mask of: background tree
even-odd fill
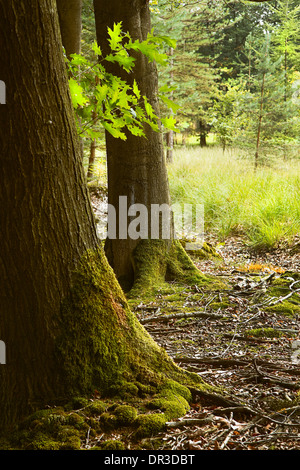
[[[153,8],[152,16],[154,29],[159,34],[167,34],[176,39],[177,45],[172,54],[170,66],[166,68],[159,68],[159,86],[170,85],[175,88],[170,96],[178,106],[176,113],[177,126],[183,132],[198,133],[202,147],[206,144],[206,137],[209,127],[207,120],[207,109],[211,106],[213,98],[217,88],[218,74],[211,57],[202,54],[202,50],[214,43],[216,32],[222,29],[222,23],[225,13],[224,6],[218,2],[201,1],[197,2],[171,2],[167,0],[158,0]],[[167,161],[171,160],[168,156],[172,152],[167,150]]]
[[[152,205],[171,207],[168,178],[161,133],[155,131],[146,123],[144,130],[146,138],[137,137],[128,133],[126,141],[115,138],[106,132],[108,180],[108,203],[116,209],[117,236],[106,240],[105,252],[124,290],[128,291],[135,287],[140,295],[152,285],[160,282],[167,277],[179,277],[185,274],[202,277],[182,248],[179,242],[174,240],[174,225],[171,216],[168,223],[169,237],[163,238],[161,231],[156,238],[150,236],[151,219],[143,221],[149,230],[144,238],[143,233],[137,240],[127,236],[129,223],[129,219],[120,221],[120,196],[127,197],[128,206],[140,204],[150,216]],[[97,36],[98,43],[104,53],[108,53],[109,45],[105,32],[108,25],[111,29],[114,23],[122,22],[124,32],[129,32],[133,41],[144,41],[151,30],[150,12],[148,2],[144,0],[125,1],[121,2],[114,0],[109,3],[99,0],[94,0]],[[136,56],[134,71],[128,78],[117,64],[112,64],[110,71],[128,82],[130,86],[135,79],[142,96],[146,96],[151,108],[159,117],[158,88],[157,70],[155,65],[139,52]],[[126,234],[122,239],[122,232]]]
[[[81,50],[81,41],[82,19],[82,0],[56,0],[59,17],[60,29],[62,37],[62,42],[68,57],[72,54],[75,53],[79,54]]]

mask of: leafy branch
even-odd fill
[[[91,59],[79,54],[73,54],[70,59],[66,59],[69,72],[69,84],[73,106],[78,117],[78,134],[94,139],[99,137],[101,133],[101,128],[104,128],[116,138],[126,139],[126,130],[137,136],[145,136],[144,125],[148,124],[154,131],[159,132],[161,123],[165,128],[175,130],[176,121],[173,116],[174,110],[178,109],[177,105],[168,99],[166,95],[170,90],[162,89],[160,95],[161,100],[171,109],[170,116],[163,118],[158,117],[146,96],[142,96],[136,80],[130,86],[126,81],[115,75],[107,72],[105,65],[108,62],[116,63],[129,74],[133,71],[136,59],[130,53],[139,51],[148,58],[149,62],[154,61],[163,65],[167,64],[168,56],[160,51],[164,45],[175,47],[175,41],[165,36],[153,36],[153,32],[149,33],[147,39],[143,41],[133,41],[128,33],[122,32],[122,23],[114,24],[113,29],[108,28],[109,43],[111,51],[108,55],[104,56],[100,47],[94,42],[91,49]]]

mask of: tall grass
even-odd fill
[[[238,151],[225,152],[215,147],[202,148],[184,148],[176,150],[173,163],[168,166],[172,203],[204,204],[205,220],[205,231],[216,234],[219,240],[224,241],[228,236],[239,233],[245,236],[249,244],[256,248],[270,249],[275,247],[284,240],[289,242],[300,232],[300,160],[295,159],[285,162],[280,158],[273,160],[272,166],[260,168],[254,173],[253,161],[240,155]]]

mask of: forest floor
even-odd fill
[[[226,390],[226,400],[217,395],[204,397],[195,396],[188,415],[168,424],[165,431],[147,441],[147,448],[162,450],[292,450],[300,449],[300,358],[300,326],[299,322],[300,306],[300,252],[297,239],[293,248],[285,246],[268,253],[254,253],[249,250],[241,237],[230,237],[217,249],[224,261],[202,260],[193,259],[201,272],[225,280],[228,287],[223,291],[195,286],[171,284],[167,294],[162,290],[151,303],[141,300],[134,309],[140,321],[158,344],[162,346],[178,365],[199,375],[207,384]],[[214,246],[218,245],[216,239],[207,240]]]
[[[230,290],[218,291],[188,286],[182,287],[181,293],[159,297],[149,304],[140,304],[136,310],[140,320],[152,336],[181,367],[197,373],[210,385],[224,389],[231,397],[228,402],[211,397],[207,400],[198,397],[187,415],[173,423],[169,423],[167,432],[160,436],[163,443],[161,449],[178,450],[294,450],[300,448],[300,359],[300,345],[296,342],[300,337],[299,323],[300,303],[299,289],[300,255],[284,248],[268,253],[255,254],[250,252],[240,238],[229,238],[219,250],[224,260],[221,264],[213,261],[194,261],[203,273],[219,276],[227,282]]]

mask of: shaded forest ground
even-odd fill
[[[221,251],[224,261],[218,264],[213,261],[195,261],[201,271],[219,276],[227,281],[228,290],[217,291],[189,286],[183,287],[173,295],[163,296],[149,305],[139,305],[136,310],[140,320],[155,339],[180,366],[197,373],[209,384],[226,389],[232,396],[228,402],[216,399],[195,398],[195,403],[187,416],[173,423],[162,438],[163,448],[176,450],[191,449],[235,449],[239,450],[260,449],[298,449],[300,445],[300,368],[297,362],[297,346],[295,342],[299,336],[300,297],[297,289],[300,285],[300,254],[281,249],[258,255],[248,252],[242,240],[233,238],[227,240]]]
[[[223,260],[203,260],[194,258],[195,263],[203,273],[211,274],[226,281],[227,286],[223,291],[195,286],[170,284],[167,290],[162,289],[151,302],[140,298],[133,307],[140,321],[152,336],[181,367],[197,373],[210,385],[226,390],[226,400],[218,395],[194,396],[192,407],[186,416],[168,424],[163,432],[139,443],[139,448],[146,448],[170,450],[189,450],[234,449],[239,450],[296,449],[300,448],[300,366],[298,362],[299,317],[300,309],[300,253],[296,239],[292,247],[283,246],[270,252],[256,253],[249,250],[241,237],[231,237],[218,250]],[[127,448],[131,448],[130,438],[115,430],[108,438],[125,440]],[[217,241],[210,239],[211,244],[216,247]],[[94,198],[95,209],[97,204]]]

